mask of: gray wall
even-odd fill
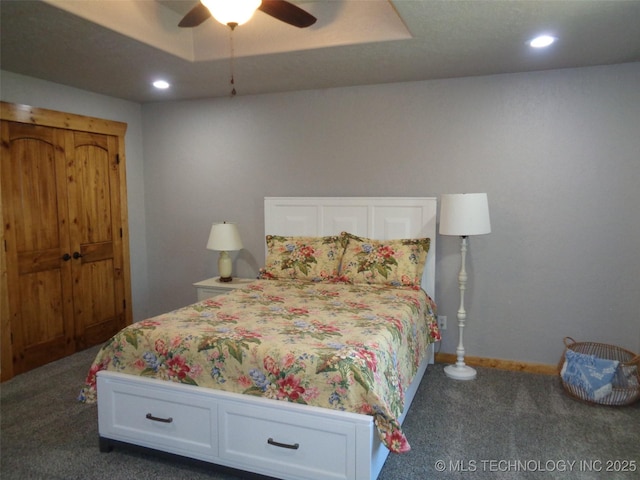
[[[640,218],[640,126],[640,63],[614,66],[349,88],[197,101],[142,105],[142,132],[128,130],[128,169],[136,169],[129,179],[129,204],[133,246],[146,244],[147,262],[134,265],[134,277],[148,281],[148,292],[134,291],[134,299],[144,312],[156,314],[196,300],[192,283],[216,274],[216,254],[204,248],[211,222],[226,220],[238,222],[246,249],[235,256],[235,274],[253,277],[264,261],[262,197],[295,195],[340,196],[426,196],[460,192],[488,192],[490,203],[493,233],[471,238],[467,262],[469,282],[465,303],[468,315],[465,343],[468,355],[556,364],[561,353],[563,336],[612,343],[640,352],[640,305],[638,297]],[[436,296],[441,313],[450,319],[440,351],[454,353],[457,340],[455,318],[458,307],[459,240],[454,237],[439,237]],[[127,103],[77,91],[64,91],[73,97],[52,105],[48,93],[61,87],[29,80],[29,90],[18,101],[7,97],[3,81],[2,99],[126,121],[111,106]],[[87,101],[96,109],[90,112],[76,110]],[[144,151],[142,168],[136,154]],[[143,168],[144,188],[139,180]]]
[[[262,204],[264,195],[423,196],[460,192],[488,192],[494,233],[471,238],[468,259],[469,283],[466,304],[468,315],[465,343],[469,355],[556,364],[561,353],[563,336],[613,343],[640,351],[640,308],[637,276],[640,272],[640,188],[640,63],[617,66],[360,87],[176,103],[148,104],[143,107],[146,209],[150,291],[155,314],[195,300],[192,282],[215,275],[217,255],[204,249],[211,222],[227,220],[238,222],[246,248],[234,262],[237,274],[252,276],[264,260]],[[441,351],[454,353],[457,340],[455,325],[458,304],[459,239],[453,237],[438,238],[437,289],[435,293],[441,312],[450,318]]]

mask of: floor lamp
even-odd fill
[[[444,194],[441,198],[441,208],[439,233],[442,235],[461,236],[461,266],[458,278],[460,293],[460,306],[457,313],[459,332],[459,341],[456,349],[457,361],[454,365],[449,365],[443,369],[447,377],[458,380],[472,380],[476,378],[476,371],[464,363],[465,350],[463,344],[463,331],[465,326],[466,314],[464,306],[464,294],[466,289],[467,277],[465,266],[467,247],[467,236],[486,234],[491,232],[487,193],[474,193],[472,194]]]

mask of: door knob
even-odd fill
[[[83,255],[76,251],[76,252],[73,253],[73,257],[74,259],[78,259],[82,257]]]
[[[69,261],[71,259],[71,255],[68,254],[70,253],[66,253],[60,258],[64,261]]]

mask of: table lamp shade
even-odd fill
[[[486,234],[490,233],[491,229],[487,193],[467,193],[465,194],[443,194],[441,197],[441,204],[439,234],[443,235],[466,236]]]
[[[243,247],[237,227],[234,223],[226,223],[215,224],[212,226],[206,248],[210,250],[223,251],[234,251],[241,250]]]

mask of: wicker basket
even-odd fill
[[[611,393],[598,400],[592,400],[582,388],[567,383],[561,378],[562,385],[567,394],[579,400],[589,403],[595,403],[603,405],[616,406],[631,405],[640,399],[640,356],[620,347],[594,342],[576,342],[572,337],[564,337],[564,343],[566,348],[560,360],[558,367],[559,372],[564,364],[566,349],[570,349],[575,352],[588,355],[594,355],[600,359],[616,360],[620,362],[617,373],[613,380]]]

